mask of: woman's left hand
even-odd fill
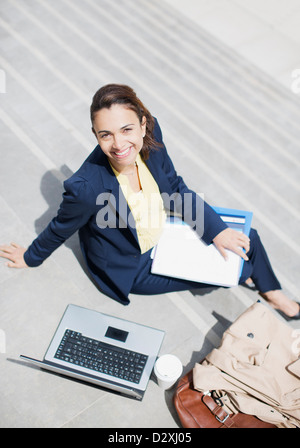
[[[250,248],[250,239],[246,235],[231,228],[227,228],[218,234],[213,240],[213,242],[221,254],[226,260],[228,258],[228,254],[226,253],[226,249],[227,249],[241,256],[244,260],[248,261],[248,258],[246,254]],[[242,250],[245,249],[246,253]]]

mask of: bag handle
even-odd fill
[[[219,422],[223,424],[227,427],[229,428],[236,427],[236,426],[233,420],[230,416],[212,397],[210,392],[207,392],[203,394],[202,399],[203,402]]]

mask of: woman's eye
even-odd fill
[[[129,128],[125,128],[124,131],[125,133],[130,131],[133,129]]]

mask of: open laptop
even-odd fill
[[[42,361],[37,360],[20,354],[21,358],[44,369],[91,383],[139,400],[142,400],[155,362],[163,340],[165,332],[157,329],[70,304],[66,309],[52,340]]]

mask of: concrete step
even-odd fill
[[[26,246],[55,214],[60,201],[63,180],[76,170],[96,144],[90,129],[89,107],[94,91],[107,82],[121,82],[131,85],[160,122],[168,150],[179,173],[193,189],[203,194],[211,204],[253,210],[254,226],[258,228],[284,288],[299,298],[299,167],[300,107],[296,98],[263,73],[163,2],[140,0],[99,1],[81,0],[26,1],[8,0],[0,5],[1,69],[5,71],[7,83],[0,105],[1,159],[0,173],[2,181],[0,203],[3,243],[18,239]],[[28,272],[7,270],[3,262],[0,267],[1,305],[0,327],[6,334],[8,352],[0,357],[2,375],[0,384],[3,414],[0,426],[71,427],[179,427],[172,405],[172,390],[164,395],[152,380],[142,405],[93,389],[32,369],[27,369],[16,360],[21,351],[41,358],[65,307],[70,302],[167,330],[162,353],[174,353],[182,359],[185,373],[217,344],[228,325],[258,298],[256,292],[240,287],[236,288],[176,293],[152,297],[132,296],[130,307],[122,307],[99,292],[85,274],[76,236],[58,249],[42,267]]]

